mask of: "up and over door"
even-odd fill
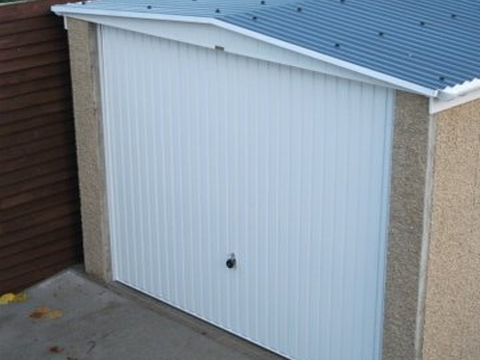
[[[387,236],[389,172],[393,110],[393,91],[385,88],[304,70],[117,29],[102,26],[100,40],[102,95],[110,224],[115,280],[121,282],[289,358],[300,360],[379,360],[381,353],[385,252]]]

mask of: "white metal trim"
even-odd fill
[[[444,101],[437,98],[430,98],[429,110],[430,114],[434,114],[464,104],[475,100],[480,99],[480,89],[477,89],[463,95],[459,95],[451,100]]]
[[[101,108],[102,120],[102,135],[108,138],[109,134],[106,130],[106,121],[109,115],[107,110],[108,104],[105,98],[106,85],[104,70],[105,66],[103,52],[104,54],[104,45],[103,40],[102,27],[98,26],[96,31],[97,51],[98,56],[97,61],[99,84],[99,94],[102,104]],[[112,277],[114,281],[118,280],[118,262],[117,247],[115,243],[116,235],[116,227],[112,220],[114,217],[109,213],[108,223],[110,238],[110,257]],[[108,208],[113,212],[115,208],[112,202],[114,197],[112,193],[112,177],[110,153],[110,149],[104,148],[105,168],[107,196],[107,200]],[[104,147],[110,146],[111,141],[109,140],[103,139]],[[66,29],[68,25],[68,21],[65,21]]]
[[[426,96],[437,96],[437,91],[420,86],[394,77],[357,65],[326,55],[310,50],[267,36],[232,25],[216,20],[212,22],[224,28],[241,33],[290,50],[295,51],[313,58],[333,64],[362,74],[390,84],[396,87],[401,87]]]
[[[149,19],[125,19],[117,17],[90,15],[75,15],[69,18],[92,22],[102,25],[181,42],[216,50],[219,46],[225,52],[303,69],[325,74],[385,87],[392,87],[389,83],[383,82],[350,70],[306,56],[302,54],[254,39],[250,37],[209,24],[193,23],[182,23],[175,21],[164,20],[160,22]],[[260,42],[264,46],[258,46]]]
[[[378,283],[382,284],[378,289],[376,301],[381,304],[380,318],[377,321],[377,326],[382,327],[381,333],[383,334],[383,329],[385,318],[385,305],[386,283],[386,277],[388,266],[387,262],[388,250],[387,252],[389,235],[390,213],[391,181],[393,161],[393,153],[392,148],[394,132],[394,124],[385,127],[384,149],[386,154],[390,152],[390,156],[385,156],[384,163],[385,173],[384,173],[382,190],[383,194],[382,213],[383,214],[381,223],[383,224],[381,231],[387,241],[382,244],[379,251],[384,256],[380,256],[379,269],[378,273],[379,275]],[[394,122],[395,116],[396,91],[391,91],[389,95],[392,98],[386,111],[386,116],[390,121]],[[382,335],[378,340],[378,357],[379,359],[383,358],[384,340]]]
[[[376,71],[330,56],[323,54],[280,40],[221,21],[216,19],[203,17],[139,13],[135,13],[124,11],[89,9],[79,9],[68,5],[55,5],[50,9],[58,15],[66,16],[85,15],[111,16],[116,17],[146,19],[163,20],[205,24],[209,24],[257,39],[276,46],[299,53],[318,60],[344,68],[389,84],[395,87],[399,87],[429,97],[437,97],[440,92],[392,76]]]
[[[470,93],[475,91],[480,90],[480,79],[476,78],[470,81],[465,81],[464,83],[456,85],[452,87],[448,87],[444,89],[439,92],[439,99],[447,101],[452,100],[458,97],[463,96]]]

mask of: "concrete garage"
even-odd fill
[[[53,11],[65,17],[71,51],[85,254],[87,271],[105,281],[117,281],[284,356],[294,359],[478,359],[478,252],[478,208],[476,200],[479,132],[478,118],[479,71],[475,16],[478,9],[467,2],[428,3],[373,1],[246,1],[242,2],[190,1],[140,3],[126,0],[107,0],[53,6]]]

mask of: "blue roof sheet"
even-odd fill
[[[480,77],[480,0],[269,0],[100,0],[69,5],[86,9],[111,10],[125,12],[208,17],[228,23],[326,55],[333,57],[431,89],[435,90],[457,85]]]

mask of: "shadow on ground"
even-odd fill
[[[27,290],[27,298],[25,302],[0,306],[0,360],[41,360],[45,359],[82,360],[214,360],[224,359],[239,360],[265,359],[272,360],[281,358],[169,307],[158,302],[144,298],[134,291],[120,286],[107,288],[89,279],[75,270],[68,270]],[[61,317],[54,319],[31,318],[30,314],[42,306],[61,310]]]

